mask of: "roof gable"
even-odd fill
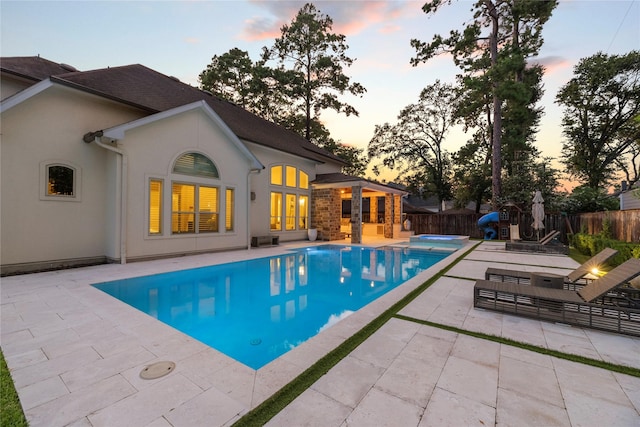
[[[252,170],[261,170],[265,168],[260,162],[247,148],[211,108],[203,101],[197,101],[192,103],[167,110],[127,123],[107,129],[103,131],[103,136],[118,140],[124,139],[127,131],[159,121],[179,114],[198,109],[202,110],[211,120],[219,126],[227,137],[250,162]]]
[[[308,141],[296,133],[255,115],[232,103],[139,64],[86,71],[68,71],[73,67],[61,68],[61,72],[48,76],[53,83],[67,86],[133,106],[151,114],[169,110],[198,101],[204,101],[226,124],[237,137],[244,140],[322,163],[329,161],[346,165],[342,159]],[[8,68],[21,62],[16,60],[6,64]],[[25,64],[35,62],[24,60]]]

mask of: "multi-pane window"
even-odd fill
[[[308,229],[309,223],[309,178],[307,174],[294,166],[286,165],[273,165],[270,170],[270,181],[272,188],[271,194],[270,215],[270,228],[272,231],[283,230],[283,218],[284,220],[284,230],[288,231]],[[283,188],[283,183],[286,188],[286,194],[277,188]]]
[[[296,230],[296,200],[297,196],[294,194],[286,194],[285,217],[285,230]]]
[[[276,192],[271,192],[270,203],[270,230],[282,230],[282,193]]]
[[[232,187],[221,190],[219,186],[211,184],[219,183],[219,174],[215,165],[209,158],[202,154],[190,152],[179,157],[173,165],[170,187],[170,195],[165,188],[165,181],[160,178],[149,178],[148,191],[148,235],[162,235],[168,227],[172,234],[197,234],[225,232],[233,232],[235,225],[235,191]],[[189,176],[196,177],[195,182],[190,182]]]
[[[273,185],[282,185],[283,181],[282,178],[283,180],[282,174],[283,170],[282,166],[278,165],[271,167],[270,182]]]
[[[151,179],[149,183],[149,227],[148,231],[150,235],[162,234],[162,194],[163,180]]]
[[[297,169],[295,167],[291,166],[286,166],[285,171],[286,169],[286,186],[289,187],[296,187],[297,183],[296,176]]]
[[[181,184],[174,183],[172,186],[172,233],[195,233],[195,185]]]
[[[305,172],[301,171],[299,171],[299,188],[304,189],[308,189],[309,187],[309,181],[308,176]]]
[[[46,194],[49,196],[74,196],[74,169],[61,165],[49,165],[47,168],[47,190]]]
[[[299,226],[298,224],[299,229],[308,229],[309,209],[309,197],[305,195],[300,195],[299,198]]]
[[[212,187],[199,186],[199,196],[198,200],[199,212],[199,216],[197,219],[199,233],[214,232],[218,232],[218,218],[219,214],[218,203],[218,188]]]
[[[234,230],[234,226],[235,196],[234,189],[227,188],[225,194],[225,202],[226,206],[225,219],[225,231],[229,232]]]
[[[185,233],[197,233],[218,232],[218,188],[192,184],[172,183],[172,233],[176,234]]]

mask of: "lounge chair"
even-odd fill
[[[506,282],[499,282],[487,280],[477,280],[474,286],[474,307],[534,318],[540,320],[552,321],[632,335],[640,336],[640,292],[628,284],[634,278],[640,276],[640,259],[631,258],[602,277],[595,280],[578,290],[557,289]]]
[[[517,224],[510,224],[510,240],[513,241],[519,241],[521,240],[519,232],[519,225]]]
[[[569,250],[568,246],[554,241],[561,234],[558,230],[553,230],[538,241],[507,241],[505,247],[507,251],[529,252],[554,254],[568,254]]]
[[[583,285],[588,282],[583,278],[595,267],[600,267],[619,252],[611,248],[605,248],[564,277],[563,282],[567,285],[572,285],[574,290],[576,285]],[[508,282],[513,282],[523,284],[531,284],[532,272],[504,269],[492,268],[488,268],[485,273],[485,280]]]
[[[546,245],[550,243],[555,238],[561,233],[557,230],[553,230],[550,232],[542,238],[540,239],[538,243],[542,245]]]

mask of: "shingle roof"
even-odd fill
[[[346,164],[342,159],[308,141],[299,135],[253,114],[236,105],[139,64],[86,71],[70,71],[71,67],[63,67],[38,57],[31,58],[1,58],[3,71],[23,74],[32,78],[44,79],[49,78],[54,82],[92,93],[137,107],[152,114],[198,101],[203,99],[240,139],[320,162],[332,161]]]
[[[35,82],[43,80],[53,75],[67,73],[71,71],[77,71],[75,68],[68,65],[56,63],[40,57],[37,56],[33,57],[6,57],[0,58],[0,69],[4,72],[30,80]]]

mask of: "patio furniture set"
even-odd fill
[[[602,265],[618,252],[608,247],[590,259],[566,276],[562,276],[543,272],[529,272],[490,268],[485,271],[485,279],[476,281],[474,288],[474,307],[532,318],[540,320],[556,322],[631,335],[640,336],[640,289],[631,285],[631,281],[640,275],[640,259],[632,258],[616,267],[601,277],[593,278],[587,277],[594,267]]]

